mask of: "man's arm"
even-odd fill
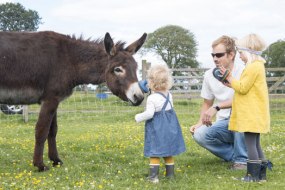
[[[215,100],[208,100],[204,99],[205,109],[205,110],[201,115],[202,117],[201,122],[202,120],[202,124],[209,126],[212,125],[212,120],[213,116],[215,116],[217,112],[216,108],[213,107],[214,101]]]
[[[223,102],[221,102],[218,104],[217,105],[218,107],[219,105],[220,109],[227,109],[232,107],[232,99],[228,99],[230,100],[227,100]]]
[[[232,104],[232,99],[231,99],[224,101],[219,103],[219,104],[213,106],[213,102],[212,104],[210,101],[208,105],[210,106],[208,110],[203,114],[202,122],[203,124],[208,126],[212,125],[212,120],[213,118],[220,109],[224,109],[231,108]]]
[[[201,108],[199,121],[194,125],[193,124],[190,128],[190,132],[193,134],[195,130],[196,129],[203,125],[204,123],[203,124],[203,119],[205,112],[207,112],[209,109],[210,108],[212,107],[214,100],[210,100],[204,99],[204,101]]]
[[[215,107],[218,106],[220,110],[221,109],[224,109],[231,108],[232,104],[232,99],[227,100],[218,104],[214,106],[213,107],[214,101],[215,100],[210,100],[204,99],[204,101],[201,109],[199,121],[194,125],[190,127],[190,131],[192,134],[196,131],[194,130],[200,127],[200,126],[205,125],[209,126],[212,125],[212,120],[214,116],[215,116],[218,111]]]

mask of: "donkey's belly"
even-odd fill
[[[1,88],[0,86],[0,103],[5,104],[30,104],[39,103],[40,101],[40,99],[43,93],[43,91],[38,90],[30,88],[20,89],[13,89]]]

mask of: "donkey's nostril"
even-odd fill
[[[133,101],[129,101],[135,106],[137,106],[141,104],[144,99],[144,96],[139,94],[140,95],[134,94],[133,97]]]

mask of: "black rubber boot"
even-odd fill
[[[174,178],[174,165],[165,165],[166,171],[166,175],[164,175],[168,178]]]
[[[267,160],[262,160],[261,167],[261,169],[259,177],[260,181],[266,181],[267,179],[266,172],[267,168],[270,170],[272,170],[273,165],[271,161]]]
[[[159,181],[158,177],[159,173],[159,165],[150,165],[149,176],[148,175],[147,180],[153,183],[158,183]]]
[[[248,160],[247,165],[247,172],[246,176],[241,179],[242,181],[247,182],[258,182],[260,179],[261,164],[261,160]]]

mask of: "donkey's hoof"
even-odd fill
[[[37,167],[39,172],[41,172],[49,170],[49,167],[44,164],[43,162],[37,163],[34,162],[34,166]]]
[[[55,167],[63,165],[63,163],[60,159],[58,160],[53,162],[53,167]]]
[[[47,166],[40,166],[42,167],[38,167],[38,171],[41,172],[48,171],[49,169],[49,167]]]

